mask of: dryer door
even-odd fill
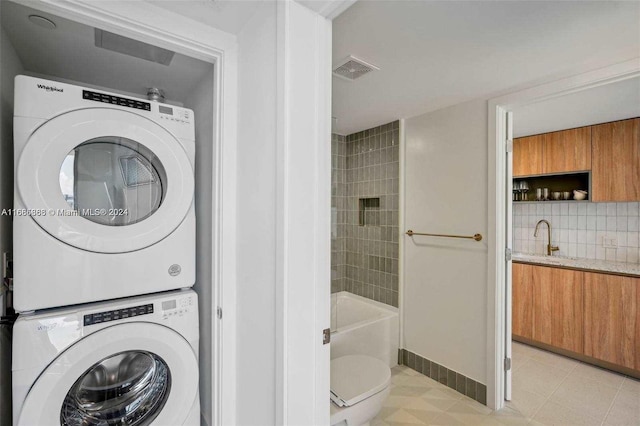
[[[165,238],[179,226],[187,214],[193,201],[194,187],[194,173],[187,153],[180,142],[169,132],[151,120],[131,112],[102,108],[93,108],[66,113],[46,122],[31,135],[17,163],[16,178],[18,193],[33,219],[50,235],[72,246],[93,252],[114,253],[128,252],[145,248]]]
[[[198,387],[198,364],[196,355],[187,341],[173,330],[157,324],[145,323],[128,323],[105,328],[90,335],[69,348],[53,361],[39,377],[30,390],[18,418],[18,425],[48,425],[59,424],[64,426],[121,425],[133,426],[154,425],[178,426],[185,423],[196,400]]]

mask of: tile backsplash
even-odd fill
[[[560,247],[553,255],[570,257],[634,263],[640,263],[639,224],[639,202],[600,203],[584,202],[539,202],[537,203],[513,203],[513,247],[515,252],[546,255],[547,233],[546,225],[541,225],[538,237],[534,237],[534,230],[537,222],[545,218],[552,226],[552,244]]]

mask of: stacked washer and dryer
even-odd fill
[[[14,242],[14,308],[19,314],[13,333],[13,416],[15,425],[200,425],[198,382],[198,344],[199,340],[197,296],[190,288],[195,280],[194,152],[195,146],[193,110],[37,78],[20,76],[16,77],[14,123],[15,157]]]

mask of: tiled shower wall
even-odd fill
[[[398,299],[399,165],[399,121],[391,123],[349,135],[343,140],[341,136],[332,135],[332,196],[332,291],[346,291],[397,307]],[[360,207],[367,205],[366,214],[360,215]],[[360,202],[372,199],[380,200],[373,202]]]
[[[543,202],[539,203],[513,203],[513,227],[514,251],[535,254],[544,254],[547,241],[547,232],[546,225],[541,225],[537,238],[533,236],[536,223],[542,219],[548,220],[552,228],[552,244],[559,246],[560,250],[553,255],[634,263],[640,263],[639,250],[639,223],[640,215],[638,202],[611,203],[571,202]]]
[[[347,152],[345,136],[332,134],[331,146],[332,160],[332,168],[331,227],[331,292],[333,293],[345,290],[346,246],[347,191],[346,178],[346,154]]]

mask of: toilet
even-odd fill
[[[383,404],[390,392],[391,372],[387,364],[375,358],[362,355],[348,355],[331,360],[331,374],[330,378],[331,400],[330,425],[335,426],[366,426],[381,411]]]

